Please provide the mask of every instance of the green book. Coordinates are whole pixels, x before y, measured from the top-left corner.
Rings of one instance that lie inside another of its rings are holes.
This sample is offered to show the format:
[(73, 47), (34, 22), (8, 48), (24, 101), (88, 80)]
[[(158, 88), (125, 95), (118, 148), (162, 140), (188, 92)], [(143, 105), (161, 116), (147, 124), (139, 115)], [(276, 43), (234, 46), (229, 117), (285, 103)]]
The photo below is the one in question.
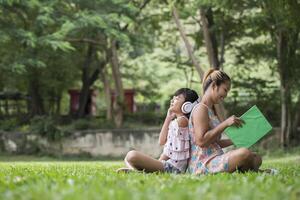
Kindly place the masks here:
[(264, 116), (257, 107), (256, 105), (252, 107), (240, 117), (245, 123), (240, 128), (232, 126), (225, 129), (225, 131), (226, 135), (230, 138), (236, 147), (245, 147), (247, 148), (251, 146), (268, 133), (272, 128), (270, 124)]

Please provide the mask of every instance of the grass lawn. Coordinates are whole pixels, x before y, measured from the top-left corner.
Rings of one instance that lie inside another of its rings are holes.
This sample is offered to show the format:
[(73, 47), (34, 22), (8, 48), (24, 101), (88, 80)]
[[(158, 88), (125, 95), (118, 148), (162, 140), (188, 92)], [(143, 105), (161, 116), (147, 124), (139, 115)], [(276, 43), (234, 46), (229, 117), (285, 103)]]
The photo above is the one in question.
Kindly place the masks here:
[(228, 199), (232, 200), (239, 199), (243, 200), (248, 199), (254, 199), (258, 200), (263, 199), (277, 200), (290, 199), (300, 199), (300, 155), (291, 155), (274, 158), (264, 159), (262, 168), (270, 167), (279, 169), (280, 173), (278, 175), (274, 175), (255, 173), (245, 173), (223, 174), (200, 176), (183, 175), (161, 174), (145, 174), (141, 173), (119, 174), (114, 172), (118, 167), (122, 166), (122, 162), (110, 161), (59, 161), (52, 159), (34, 159), (34, 161), (30, 158), (21, 159), (21, 157), (0, 157), (0, 199), (6, 200), (11, 199), (104, 199), (162, 199), (166, 200), (183, 199)]

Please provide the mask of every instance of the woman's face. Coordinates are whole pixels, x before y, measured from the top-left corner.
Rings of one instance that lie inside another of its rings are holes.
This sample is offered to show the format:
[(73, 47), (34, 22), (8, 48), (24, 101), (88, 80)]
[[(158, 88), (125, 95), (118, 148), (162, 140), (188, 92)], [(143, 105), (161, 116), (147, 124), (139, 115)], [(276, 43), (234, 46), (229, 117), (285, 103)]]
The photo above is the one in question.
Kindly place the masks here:
[(229, 92), (231, 85), (229, 81), (227, 81), (218, 86), (213, 87), (213, 98), (212, 98), (215, 104), (217, 104), (223, 101), (226, 97), (228, 92)]
[(181, 95), (175, 96), (171, 99), (170, 106), (170, 111), (171, 111), (175, 113), (177, 113), (181, 112), (181, 107), (185, 101), (185, 99), (184, 95), (180, 94)]

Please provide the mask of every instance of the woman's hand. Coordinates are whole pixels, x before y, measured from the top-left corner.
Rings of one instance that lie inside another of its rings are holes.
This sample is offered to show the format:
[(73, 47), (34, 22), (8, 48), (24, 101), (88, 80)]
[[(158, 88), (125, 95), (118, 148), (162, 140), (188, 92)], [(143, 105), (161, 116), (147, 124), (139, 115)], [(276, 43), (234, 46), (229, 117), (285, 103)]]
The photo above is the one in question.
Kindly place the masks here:
[(232, 126), (241, 127), (244, 122), (243, 120), (239, 118), (234, 115), (232, 115), (232, 116), (225, 120), (225, 122), (227, 126), (228, 127)]

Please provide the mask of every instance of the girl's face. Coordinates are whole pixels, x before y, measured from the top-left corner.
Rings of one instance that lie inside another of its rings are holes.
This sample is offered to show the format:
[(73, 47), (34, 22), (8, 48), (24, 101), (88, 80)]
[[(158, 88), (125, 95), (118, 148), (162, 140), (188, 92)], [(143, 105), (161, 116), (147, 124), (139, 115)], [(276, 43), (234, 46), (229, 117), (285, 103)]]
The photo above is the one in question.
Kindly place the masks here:
[(228, 92), (229, 92), (231, 85), (229, 81), (227, 81), (218, 86), (214, 86), (213, 89), (213, 93), (211, 94), (213, 94), (212, 98), (215, 104), (221, 103), (226, 97)]
[(182, 106), (185, 101), (185, 99), (184, 95), (180, 94), (181, 95), (175, 96), (171, 99), (170, 106), (170, 111), (174, 112), (175, 113), (180, 113), (182, 112), (181, 109)]

